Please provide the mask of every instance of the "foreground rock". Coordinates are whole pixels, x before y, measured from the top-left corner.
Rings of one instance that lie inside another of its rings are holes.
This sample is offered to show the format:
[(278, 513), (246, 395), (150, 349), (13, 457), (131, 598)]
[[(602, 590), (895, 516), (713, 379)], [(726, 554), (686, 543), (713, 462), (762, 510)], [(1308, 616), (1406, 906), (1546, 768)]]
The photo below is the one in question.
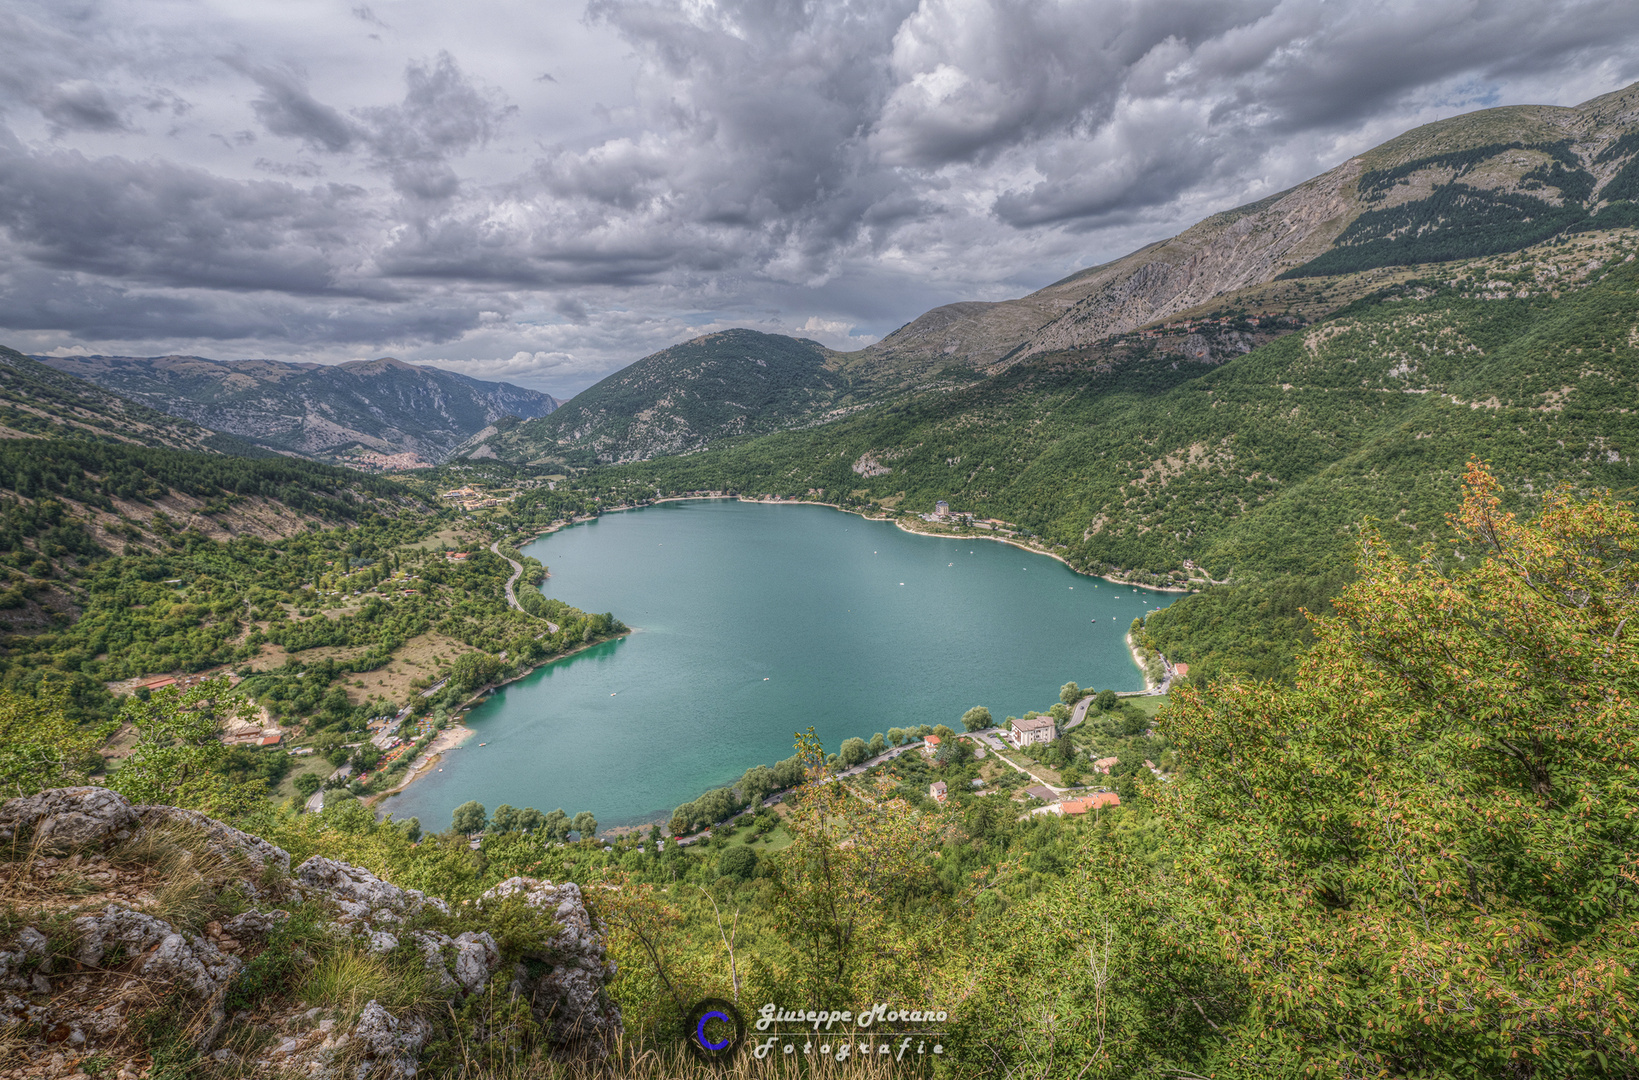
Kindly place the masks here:
[[(386, 882), (362, 868), (316, 855), (292, 871), (290, 855), (275, 845), (192, 811), (130, 804), (115, 792), (85, 787), (50, 791), (0, 804), (0, 841), (9, 841), (9, 865), (0, 869), (22, 929), (0, 940), (0, 1049), (17, 1048), (0, 1062), (0, 1078), (87, 1076), (87, 1062), (102, 1076), (136, 1078), (150, 1066), (159, 1043), (193, 1061), (188, 1075), (256, 1075), (324, 1078), (415, 1077), (442, 1023), (516, 1002), (526, 1006), (552, 1049), (600, 1050), (620, 1031), (620, 1017), (605, 988), (615, 969), (577, 886), (517, 877), (494, 887), (473, 907), (454, 913), (444, 900)], [(537, 947), (509, 957), (466, 911), (489, 916), (511, 901), (538, 912)], [(333, 969), (386, 991), (367, 1001), (325, 989), (346, 979), (326, 974)], [(519, 1038), (517, 1023), (480, 1023), (489, 1038)]]
[(569, 883), (558, 885), (525, 877), (512, 877), (491, 888), (480, 899), (480, 904), (497, 904), (516, 896), (530, 907), (550, 915), (560, 928), (546, 950), (523, 957), (513, 968), (512, 990), (529, 1002), (534, 1017), (556, 1045), (569, 1047), (590, 1041), (606, 1044), (622, 1028), (619, 1010), (603, 990), (616, 973), (616, 965), (607, 956), (603, 938), (588, 912), (578, 885)]

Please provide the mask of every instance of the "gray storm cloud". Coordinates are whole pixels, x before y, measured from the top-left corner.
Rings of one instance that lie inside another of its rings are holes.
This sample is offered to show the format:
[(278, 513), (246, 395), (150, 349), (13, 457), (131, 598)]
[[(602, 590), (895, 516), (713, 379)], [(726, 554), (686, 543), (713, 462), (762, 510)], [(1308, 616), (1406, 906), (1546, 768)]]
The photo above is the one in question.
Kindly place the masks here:
[(484, 20), (420, 0), (303, 16), (269, 0), (217, 7), (68, 6), (22, 0), (0, 15), (0, 325), (19, 348), (186, 352), (339, 360), (379, 350), (571, 393), (611, 369), (690, 334), (733, 324), (805, 334), (854, 348), (942, 301), (1007, 297), (1179, 230), (1204, 215), (1287, 187), (1409, 126), (1477, 107), (1528, 101), (1569, 104), (1639, 79), (1639, 6), (1613, 0), (862, 0), (803, 5), (780, 0), (608, 0), (518, 7)]

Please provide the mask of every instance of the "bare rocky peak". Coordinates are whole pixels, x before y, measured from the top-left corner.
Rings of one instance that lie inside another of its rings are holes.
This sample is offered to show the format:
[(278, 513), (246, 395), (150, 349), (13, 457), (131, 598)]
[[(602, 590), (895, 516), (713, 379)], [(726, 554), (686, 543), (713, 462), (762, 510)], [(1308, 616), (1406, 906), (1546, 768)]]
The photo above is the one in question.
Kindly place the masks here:
[(991, 375), (1037, 354), (1081, 348), (1195, 308), (1227, 293), (1264, 283), (1325, 253), (1366, 209), (1428, 195), (1431, 183), (1450, 182), (1457, 170), (1430, 168), (1428, 177), (1410, 177), (1402, 190), (1369, 203), (1357, 188), (1362, 175), (1457, 151), (1522, 144), (1464, 178), (1469, 185), (1506, 194), (1535, 190), (1552, 207), (1564, 203), (1560, 193), (1530, 181), (1527, 174), (1553, 163), (1553, 154), (1533, 148), (1567, 143), (1569, 152), (1595, 178), (1594, 197), (1633, 159), (1626, 146), (1639, 128), (1639, 83), (1575, 107), (1515, 106), (1474, 112), (1419, 127), (1290, 190), (1207, 219), (1177, 235), (1109, 263), (1083, 270), (1020, 299), (995, 303), (959, 303), (933, 309), (863, 352), (858, 370), (901, 369), (911, 376), (959, 364)]
[(75, 356), (42, 358), (43, 363), (158, 410), (246, 440), (267, 449), (325, 460), (349, 461), (361, 454), (413, 453), (432, 464), (446, 459), (459, 444), (492, 423), (509, 416), (528, 418), (549, 415), (560, 403), (549, 395), (506, 383), (482, 381), (435, 367), (408, 363), (391, 357), (329, 365), (261, 360), (222, 361), (190, 356), (139, 357)]

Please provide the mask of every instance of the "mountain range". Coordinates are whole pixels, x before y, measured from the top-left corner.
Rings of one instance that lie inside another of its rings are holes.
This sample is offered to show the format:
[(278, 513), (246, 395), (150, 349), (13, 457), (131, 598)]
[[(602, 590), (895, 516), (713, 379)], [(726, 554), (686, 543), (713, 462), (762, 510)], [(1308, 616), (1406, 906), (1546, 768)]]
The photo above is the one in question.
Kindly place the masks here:
[(192, 356), (125, 357), (95, 356), (36, 356), (38, 362), (90, 382), (130, 400), (271, 451), (333, 462), (370, 463), (376, 455), (409, 455), (401, 464), (441, 462), (476, 433), (507, 417), (534, 418), (548, 415), (562, 403), (550, 395), (505, 383), (487, 382), (435, 368), (387, 358), (330, 365), (253, 360), (221, 361)]
[[(1238, 308), (1300, 313), (1305, 321), (1321, 318), (1412, 266), (1506, 254), (1559, 238), (1639, 224), (1639, 85), (1573, 107), (1517, 106), (1470, 113), (1415, 129), (1285, 192), (1213, 216), (1179, 234), (1104, 265), (1087, 268), (1020, 299), (995, 303), (963, 302), (932, 309), (863, 351), (843, 354), (748, 330), (709, 336), (648, 356), (584, 392), (589, 407), (564, 417), (526, 423), (481, 436), (462, 450), (516, 461), (623, 462), (699, 448), (718, 439), (823, 422), (875, 403), (949, 391), (1043, 358), (1098, 365), (1108, 342), (1131, 332)], [(760, 389), (772, 376), (749, 361), (739, 367), (692, 368), (686, 359), (732, 342), (723, 356), (739, 351), (764, 362), (808, 350), (798, 393), (759, 411)], [(1243, 342), (1218, 341), (1214, 360), (1243, 351)], [(1181, 356), (1206, 346), (1198, 340), (1179, 343)]]
[(648, 357), (593, 388), (575, 426), (556, 418), (519, 423), (477, 448), (515, 462), (605, 463), (594, 482), (630, 500), (701, 489), (811, 498), (872, 510), (931, 512), (935, 503), (1015, 524), (1020, 534), (1085, 571), (1195, 588), (1226, 580), (1146, 621), (1145, 634), (1205, 679), (1228, 667), (1266, 677), (1285, 673), (1308, 631), (1303, 609), (1321, 610), (1346, 576), (1366, 519), (1402, 550), (1445, 540), (1467, 458), (1488, 458), (1525, 510), (1556, 485), (1635, 492), (1639, 422), (1639, 86), (1572, 108), (1524, 107), (1486, 110), (1418, 128), (1291, 190), (1210, 218), (1177, 236), (1010, 302), (935, 308), (866, 350), (843, 354), (808, 347), (802, 392), (756, 418), (745, 407), (766, 369), (752, 362), (795, 341), (742, 332), (710, 371), (679, 360), (715, 348), (707, 338)]

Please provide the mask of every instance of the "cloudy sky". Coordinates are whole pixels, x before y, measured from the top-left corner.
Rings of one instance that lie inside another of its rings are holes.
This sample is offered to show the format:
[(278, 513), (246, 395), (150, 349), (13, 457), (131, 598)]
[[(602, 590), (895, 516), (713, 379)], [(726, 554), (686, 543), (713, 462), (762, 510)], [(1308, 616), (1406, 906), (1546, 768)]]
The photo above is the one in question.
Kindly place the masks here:
[(1568, 105), (1639, 80), (1639, 4), (1627, 0), (808, 0), (491, 0), (9, 0), (0, 10), (0, 342), (31, 352), (169, 353), (330, 361), (390, 355), (568, 395), (650, 351), (725, 325), (801, 334), (839, 348), (860, 348), (940, 302), (1012, 297), (1186, 227), (1204, 215), (1286, 188), (1414, 125), (1480, 107), (1533, 102)]

